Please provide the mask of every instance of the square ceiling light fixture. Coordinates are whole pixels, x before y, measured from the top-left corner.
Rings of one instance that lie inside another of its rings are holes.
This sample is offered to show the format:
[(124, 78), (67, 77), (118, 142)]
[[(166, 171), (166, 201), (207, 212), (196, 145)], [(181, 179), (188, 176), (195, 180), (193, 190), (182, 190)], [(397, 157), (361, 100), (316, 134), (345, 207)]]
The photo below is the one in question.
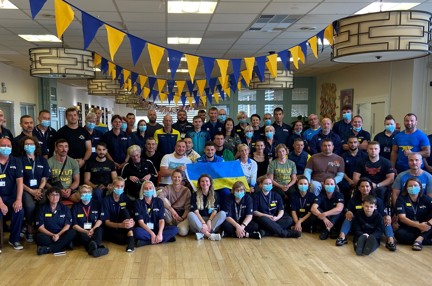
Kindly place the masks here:
[(43, 35), (22, 34), (17, 35), (28, 42), (50, 42), (54, 43), (57, 42), (61, 42), (61, 40), (56, 36), (51, 34)]
[(168, 13), (177, 13), (200, 14), (213, 14), (215, 10), (217, 5), (217, 1), (215, 0), (214, 1), (210, 0), (203, 1), (199, 0), (191, 0), (187, 1), (177, 0), (169, 0), (168, 3)]
[(190, 45), (199, 45), (201, 42), (202, 38), (192, 38), (174, 37), (168, 37), (167, 39), (167, 43), (169, 44)]
[(413, 3), (415, 2), (409, 3), (404, 3), (384, 2), (373, 2), (364, 8), (360, 10), (355, 13), (356, 15), (360, 14), (364, 14), (371, 13), (387, 11), (404, 10), (408, 10), (420, 4), (421, 3)]

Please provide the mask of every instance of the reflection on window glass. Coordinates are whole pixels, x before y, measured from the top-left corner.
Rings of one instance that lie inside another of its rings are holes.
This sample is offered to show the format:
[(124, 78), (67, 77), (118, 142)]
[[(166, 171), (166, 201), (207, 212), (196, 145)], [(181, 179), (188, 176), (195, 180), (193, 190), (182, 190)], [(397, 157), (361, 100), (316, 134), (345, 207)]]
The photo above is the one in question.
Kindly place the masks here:
[(268, 101), (282, 101), (283, 99), (283, 90), (265, 90), (265, 100)]
[(230, 111), (229, 106), (230, 105), (215, 105), (216, 108), (218, 108), (218, 110), (221, 109), (225, 109), (227, 116), (227, 117), (231, 117), (232, 116), (229, 111)]
[(283, 105), (282, 103), (280, 104), (266, 104), (264, 107), (264, 113), (269, 113), (273, 114), (273, 110), (277, 107), (279, 107), (283, 109)]
[(254, 90), (243, 90), (238, 92), (238, 101), (256, 101), (256, 91)]
[(249, 118), (251, 115), (256, 113), (256, 105), (254, 104), (246, 104), (242, 105), (238, 105), (238, 111), (243, 111), (247, 113), (245, 114), (247, 114)]

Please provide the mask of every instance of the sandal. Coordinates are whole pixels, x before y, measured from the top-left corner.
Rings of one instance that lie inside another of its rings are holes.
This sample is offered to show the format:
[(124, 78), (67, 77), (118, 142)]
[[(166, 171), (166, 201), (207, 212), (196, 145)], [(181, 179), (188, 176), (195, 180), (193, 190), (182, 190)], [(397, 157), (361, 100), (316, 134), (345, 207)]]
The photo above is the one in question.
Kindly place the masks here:
[(418, 241), (416, 241), (413, 243), (412, 250), (417, 251), (421, 251), (423, 247), (422, 244), (422, 242)]

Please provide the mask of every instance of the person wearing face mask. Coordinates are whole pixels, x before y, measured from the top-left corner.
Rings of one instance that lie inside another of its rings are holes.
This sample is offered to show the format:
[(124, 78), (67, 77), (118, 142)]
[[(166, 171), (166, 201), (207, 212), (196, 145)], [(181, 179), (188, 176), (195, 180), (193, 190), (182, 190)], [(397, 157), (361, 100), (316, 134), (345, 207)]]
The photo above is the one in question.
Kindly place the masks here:
[(137, 126), (137, 130), (131, 134), (132, 140), (134, 145), (137, 145), (141, 147), (143, 151), (144, 149), (145, 151), (145, 144), (147, 137), (148, 139), (147, 125), (145, 120), (144, 119), (140, 119), (142, 120), (139, 120)]
[(415, 178), (411, 178), (407, 180), (401, 196), (397, 200), (395, 208), (398, 219), (399, 225), (395, 232), (395, 236), (398, 242), (402, 244), (412, 244), (412, 249), (416, 251), (422, 250), (423, 246), (432, 244), (432, 221), (431, 217), (432, 209), (432, 199), (429, 197), (424, 195), (424, 191), (421, 182)]
[(394, 137), (400, 132), (396, 130), (396, 123), (394, 117), (391, 115), (387, 115), (384, 120), (384, 124), (385, 130), (375, 135), (374, 140), (374, 141), (379, 142), (380, 147), (380, 151), (379, 155), (389, 160), (390, 160), (390, 157), (393, 144), (394, 141)]
[(330, 234), (331, 239), (337, 237), (336, 225), (341, 217), (342, 212), (344, 207), (344, 200), (343, 196), (339, 191), (337, 187), (335, 179), (332, 177), (328, 177), (323, 181), (325, 191), (321, 192), (316, 198), (312, 206), (311, 211), (316, 217), (320, 222), (319, 224), (323, 229), (319, 237), (322, 240), (326, 240)]
[(310, 190), (310, 186), (309, 182), (307, 178), (301, 175), (297, 177), (297, 190), (291, 194), (290, 201), (291, 216), (292, 216), (294, 224), (292, 228), (300, 232), (312, 232), (312, 228), (315, 223), (315, 218), (311, 212), (311, 208), (316, 198), (314, 194)]
[(345, 134), (352, 130), (352, 125), (351, 123), (352, 119), (352, 108), (350, 105), (346, 105), (342, 107), (342, 119), (339, 121), (335, 122), (334, 127), (333, 125), (333, 130), (339, 137), (344, 138)]
[(227, 118), (227, 113), (225, 109), (224, 108), (220, 108), (219, 110), (218, 108), (218, 121), (223, 124), (224, 124)]
[(301, 236), (300, 232), (296, 230), (291, 230), (290, 227), (293, 223), (293, 219), (288, 214), (284, 212), (284, 207), (282, 199), (277, 193), (272, 191), (273, 187), (272, 180), (269, 178), (265, 178), (261, 181), (260, 186), (262, 191), (254, 195), (253, 200), (254, 203), (253, 208), (254, 221), (259, 225), (261, 237), (268, 236), (277, 236), (283, 238), (297, 238)]
[(303, 129), (303, 122), (301, 121), (295, 121), (293, 125), (293, 131), (291, 135), (289, 136), (287, 146), (290, 152), (292, 152), (294, 149), (294, 141), (297, 139), (302, 139), (304, 143), (304, 149), (307, 150), (308, 150), (308, 143), (306, 139), (304, 137), (302, 133)]
[(264, 128), (267, 126), (270, 126), (272, 123), (272, 114), (270, 113), (266, 113), (263, 118), (264, 124), (263, 128), (262, 128), (264, 132)]
[(186, 137), (187, 133), (193, 130), (194, 128), (195, 127), (191, 123), (187, 121), (187, 113), (185, 110), (181, 109), (177, 112), (177, 122), (172, 125), (172, 127), (180, 132), (180, 136), (182, 140), (183, 139)]
[[(241, 138), (242, 143), (247, 145), (251, 150), (254, 150), (255, 146), (255, 142), (253, 138), (254, 131), (253, 130), (252, 126), (249, 126), (249, 125), (244, 128), (244, 136), (245, 137)], [(237, 151), (235, 155), (235, 158), (237, 158), (241, 155)]]
[(102, 239), (103, 235), (101, 215), (101, 208), (99, 203), (92, 199), (92, 187), (87, 185), (83, 185), (79, 187), (80, 201), (73, 206), (71, 210), (72, 216), (72, 225), (77, 234), (75, 238), (75, 242), (84, 246), (89, 255), (95, 257), (99, 257), (108, 254), (109, 250), (102, 245)]
[(27, 136), (22, 138), (20, 146), (21, 160), (23, 168), (23, 205), (27, 228), (25, 235), (27, 242), (32, 242), (34, 233), (33, 228), (36, 206), (46, 203), (45, 188), (47, 180), (51, 175), (51, 171), (47, 161), (40, 153), (40, 147), (36, 137)]
[(251, 196), (247, 194), (243, 182), (238, 181), (233, 184), (232, 190), (232, 194), (226, 198), (223, 209), (226, 214), (226, 220), (222, 223), (222, 228), (225, 232), (225, 236), (240, 238), (246, 238), (261, 239), (261, 235), (259, 232), (259, 227), (257, 223), (252, 220), (253, 216), (253, 200)]
[(265, 155), (269, 158), (270, 161), (275, 158), (276, 158), (277, 155), (275, 149), (278, 144), (279, 146), (279, 141), (276, 140), (274, 136), (275, 134), (275, 128), (271, 125), (265, 127), (265, 147), (264, 151)]
[(123, 116), (122, 118), (121, 116), (122, 120), (121, 126), (120, 128), (122, 132), (125, 132), (129, 134), (127, 131), (128, 131), (128, 123), (127, 118)]
[(166, 242), (175, 242), (175, 237), (178, 232), (178, 228), (175, 226), (166, 226), (164, 218), (165, 208), (162, 199), (156, 197), (156, 192), (154, 184), (150, 181), (146, 181), (141, 185), (140, 195), (140, 199), (135, 201), (135, 219), (138, 225), (134, 230), (134, 235), (137, 242), (137, 247), (149, 245), (153, 245)]
[(98, 130), (94, 127), (96, 127), (96, 123), (97, 117), (95, 113), (88, 113), (86, 116), (84, 129), (88, 132), (91, 142), (91, 147), (92, 153), (91, 158), (95, 158), (97, 156), (96, 151), (96, 147), (99, 142), (101, 142), (103, 134)]
[(112, 194), (107, 194), (102, 203), (101, 219), (104, 224), (104, 238), (109, 241), (122, 245), (126, 244), (126, 252), (133, 252), (135, 248), (134, 234), (133, 230), (135, 223), (131, 214), (133, 213), (133, 208), (132, 203), (126, 194), (124, 193), (125, 181), (122, 177), (116, 177), (113, 181), (111, 188), (112, 188)]
[(23, 168), (20, 159), (10, 156), (12, 151), (12, 141), (8, 138), (1, 138), (0, 141), (0, 216), (5, 216), (9, 213), (11, 218), (9, 244), (16, 250), (20, 250), (24, 248), (20, 243), (20, 234), (22, 226), (24, 214), (22, 207), (23, 185)]
[(348, 139), (353, 136), (354, 136), (358, 139), (359, 145), (358, 144), (358, 149), (362, 150), (366, 150), (368, 145), (368, 143), (371, 139), (370, 133), (362, 128), (363, 120), (361, 116), (359, 115), (355, 115), (357, 116), (354, 116), (351, 123), (352, 123), (352, 130), (345, 133), (343, 137), (341, 137), (342, 143), (342, 149), (346, 151), (348, 151), (350, 148), (348, 144)]
[[(243, 141), (245, 136), (248, 134), (246, 132), (245, 129), (248, 125), (249, 126), (247, 113), (243, 111), (239, 111), (237, 115), (238, 124), (237, 124), (234, 128), (235, 133), (239, 135), (240, 139)], [(254, 131), (252, 127), (252, 129), (252, 134)], [(250, 131), (251, 130), (247, 131), (250, 132)]]
[(20, 144), (22, 139), (27, 136), (32, 136), (33, 131), (34, 127), (34, 122), (32, 117), (28, 115), (22, 115), (20, 119), (20, 125), (22, 129), (22, 130), (21, 134), (20, 134), (14, 138), (13, 137), (13, 142), (12, 155), (17, 157), (21, 155), (20, 152)]
[(34, 127), (33, 134), (38, 140), (41, 148), (41, 154), (47, 159), (53, 155), (55, 147), (54, 145), (57, 135), (57, 131), (51, 127), (51, 115), (50, 111), (46, 110), (40, 110), (38, 117), (39, 124)]

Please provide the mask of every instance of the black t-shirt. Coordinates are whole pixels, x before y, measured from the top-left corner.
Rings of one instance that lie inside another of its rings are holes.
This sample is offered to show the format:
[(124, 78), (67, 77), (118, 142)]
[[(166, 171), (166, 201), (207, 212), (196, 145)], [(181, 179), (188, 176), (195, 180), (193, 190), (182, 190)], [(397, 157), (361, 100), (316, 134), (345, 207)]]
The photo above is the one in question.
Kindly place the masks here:
[(154, 166), (158, 172), (160, 171), (160, 167), (161, 161), (163, 157), (160, 153), (156, 151), (154, 155), (152, 157), (148, 157), (146, 153), (144, 152), (142, 152), (141, 157), (142, 159), (146, 159), (152, 162)]
[(315, 198), (315, 202), (313, 203), (318, 204), (318, 205), (322, 212), (328, 211), (336, 207), (338, 203), (340, 203), (344, 204), (344, 195), (339, 192), (335, 191), (330, 199), (327, 196), (326, 191), (323, 190), (320, 194), (320, 195)]
[(312, 204), (314, 203), (316, 196), (313, 194), (315, 193), (307, 192), (306, 195), (302, 198), (299, 192), (295, 192), (291, 195), (290, 200), (291, 204), (291, 211), (295, 211), (298, 217), (301, 218), (308, 214), (310, 212)]
[(387, 174), (394, 173), (394, 169), (392, 168), (391, 163), (388, 159), (382, 157), (381, 156), (377, 162), (371, 162), (368, 156), (358, 162), (354, 171), (360, 174), (360, 177), (366, 177), (370, 179), (374, 183), (379, 183), (385, 180)]
[(255, 194), (253, 199), (254, 205), (254, 210), (266, 214), (274, 216), (277, 216), (279, 211), (284, 209), (284, 207), (282, 199), (278, 193), (271, 191), (266, 195), (265, 196), (263, 192), (260, 192)]
[(236, 203), (234, 195), (230, 194), (225, 200), (224, 206), (223, 209), (226, 213), (226, 216), (229, 217), (233, 218), (237, 223), (243, 222), (247, 215), (252, 215), (253, 213), (253, 200), (251, 196), (247, 194), (241, 199), (240, 204)]
[(70, 128), (66, 125), (58, 130), (57, 135), (56, 141), (59, 139), (65, 139), (69, 143), (69, 147), (68, 156), (74, 159), (83, 159), (86, 152), (86, 142), (91, 140), (88, 132), (84, 128), (80, 126), (75, 129)]
[(214, 192), (214, 196), (215, 200), (213, 208), (209, 208), (207, 205), (208, 196), (203, 195), (203, 204), (204, 208), (201, 210), (198, 209), (197, 204), (197, 194), (196, 192), (192, 194), (191, 199), (191, 207), (190, 211), (193, 212), (196, 210), (198, 210), (201, 217), (210, 217), (211, 214), (214, 210), (219, 211), (220, 208), (219, 203), (218, 194)]
[(129, 163), (124, 166), (122, 171), (121, 176), (126, 179), (125, 188), (127, 194), (135, 198), (138, 198), (141, 187), (142, 181), (135, 183), (128, 179), (130, 176), (134, 176), (140, 179), (149, 174), (151, 174), (150, 179), (156, 186), (157, 184), (157, 178), (158, 174), (153, 164), (150, 160), (141, 159), (140, 163), (134, 164), (130, 159)]
[(111, 183), (112, 183), (111, 172), (116, 171), (115, 165), (113, 161), (107, 159), (103, 162), (100, 162), (95, 159), (90, 159), (86, 164), (85, 168), (85, 172), (89, 172), (91, 173), (90, 180), (93, 184), (98, 185), (102, 184), (106, 186)]

